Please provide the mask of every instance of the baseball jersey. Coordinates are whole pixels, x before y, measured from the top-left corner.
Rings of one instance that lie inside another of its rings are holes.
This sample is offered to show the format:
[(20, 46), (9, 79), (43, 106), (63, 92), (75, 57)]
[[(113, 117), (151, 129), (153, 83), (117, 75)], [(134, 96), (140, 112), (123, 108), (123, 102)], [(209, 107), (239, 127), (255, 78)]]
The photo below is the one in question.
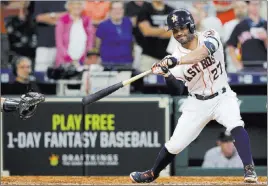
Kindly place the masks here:
[[(225, 68), (224, 56), (222, 43), (221, 43), (219, 34), (215, 30), (211, 29), (201, 33), (197, 31), (198, 39), (198, 46), (204, 45), (204, 41), (208, 36), (213, 37), (218, 41), (219, 45), (218, 49), (216, 51), (213, 55), (210, 55), (199, 62), (195, 64), (182, 65), (178, 65), (170, 70), (176, 79), (183, 81), (187, 87), (190, 94), (197, 94), (206, 96), (211, 95), (219, 91), (224, 87), (228, 88), (228, 80)], [(178, 43), (177, 47), (172, 55), (178, 59), (183, 56), (191, 52), (191, 50), (182, 47), (180, 43)]]

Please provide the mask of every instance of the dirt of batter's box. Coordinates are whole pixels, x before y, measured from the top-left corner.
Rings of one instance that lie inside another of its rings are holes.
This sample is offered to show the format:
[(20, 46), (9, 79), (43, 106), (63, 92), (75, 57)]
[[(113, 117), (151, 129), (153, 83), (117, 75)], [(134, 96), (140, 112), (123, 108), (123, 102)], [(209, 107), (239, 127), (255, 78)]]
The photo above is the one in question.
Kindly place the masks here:
[[(124, 176), (109, 176), (111, 177), (103, 176), (82, 176), (84, 177), (76, 176), (11, 176), (7, 177), (1, 177), (1, 185), (124, 185), (136, 185), (131, 182), (130, 177)], [(150, 185), (250, 185), (243, 182), (243, 177), (194, 177), (186, 176), (188, 177), (180, 176), (162, 177), (157, 179), (154, 183), (150, 183)], [(254, 186), (259, 185), (267, 185), (267, 177), (259, 177), (257, 184), (249, 184)]]

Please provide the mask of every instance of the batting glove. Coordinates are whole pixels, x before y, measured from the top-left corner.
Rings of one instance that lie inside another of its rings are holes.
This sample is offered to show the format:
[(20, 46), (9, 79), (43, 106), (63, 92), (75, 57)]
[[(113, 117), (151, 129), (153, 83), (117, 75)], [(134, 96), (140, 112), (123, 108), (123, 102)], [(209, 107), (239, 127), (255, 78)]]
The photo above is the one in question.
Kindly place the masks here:
[(163, 77), (167, 77), (171, 74), (167, 67), (163, 66), (159, 66), (158, 64), (154, 64), (152, 68), (151, 69), (153, 74), (165, 76)]
[(175, 67), (178, 63), (178, 60), (174, 57), (170, 55), (167, 56), (161, 60), (158, 64), (159, 66), (163, 66), (166, 67), (171, 68)]

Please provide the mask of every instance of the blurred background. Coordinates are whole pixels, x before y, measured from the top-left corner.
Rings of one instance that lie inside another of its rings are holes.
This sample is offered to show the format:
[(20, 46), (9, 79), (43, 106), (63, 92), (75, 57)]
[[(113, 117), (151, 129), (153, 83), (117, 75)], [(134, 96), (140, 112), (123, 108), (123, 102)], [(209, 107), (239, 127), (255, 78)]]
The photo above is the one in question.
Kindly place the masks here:
[[(251, 143), (254, 161), (259, 175), (267, 175), (267, 105), (267, 1), (183, 1), (169, 0), (116, 2), (118, 1), (84, 1), (80, 0), (56, 1), (1, 1), (1, 94), (5, 97), (17, 97), (32, 89), (48, 96), (47, 102), (42, 105), (34, 118), (22, 122), (12, 114), (3, 114), (1, 133), (3, 146), (2, 155), (3, 166), (0, 171), (7, 170), (12, 175), (128, 175), (133, 169), (142, 170), (151, 166), (162, 144), (170, 137), (181, 113), (180, 107), (188, 93), (186, 89), (182, 96), (169, 96), (164, 77), (150, 75), (112, 94), (107, 100), (82, 109), (80, 102), (82, 96), (95, 92), (103, 88), (136, 75), (141, 72), (149, 69), (152, 61), (156, 62), (174, 51), (176, 44), (171, 32), (166, 32), (166, 17), (173, 9), (186, 8), (193, 14), (197, 32), (212, 28), (219, 32), (224, 47), (225, 63), (231, 88), (237, 93), (240, 104), (241, 114), (251, 139)], [(242, 164), (230, 137), (221, 125), (212, 120), (193, 143), (177, 156), (173, 164), (164, 171), (166, 175), (242, 175)], [(76, 132), (82, 134), (83, 139), (76, 143)], [(107, 141), (115, 141), (109, 146)], [(65, 169), (72, 166), (72, 170)]]

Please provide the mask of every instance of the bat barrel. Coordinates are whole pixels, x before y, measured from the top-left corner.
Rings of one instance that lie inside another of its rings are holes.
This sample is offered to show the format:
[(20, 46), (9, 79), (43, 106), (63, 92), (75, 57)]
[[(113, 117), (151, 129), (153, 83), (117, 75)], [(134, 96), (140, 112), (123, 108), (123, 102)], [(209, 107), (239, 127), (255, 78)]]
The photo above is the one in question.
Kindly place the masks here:
[(147, 70), (149, 71), (146, 71), (129, 79), (113, 85), (99, 91), (93, 94), (91, 94), (87, 96), (83, 97), (82, 102), (83, 105), (87, 105), (97, 101), (101, 99), (106, 96), (107, 96), (116, 91), (120, 88), (122, 88), (122, 87), (132, 83), (133, 82), (151, 73), (151, 70)]
[(87, 96), (83, 97), (82, 101), (83, 105), (91, 104), (92, 103), (97, 101), (110, 94), (114, 92), (120, 88), (124, 86), (123, 85), (121, 81), (120, 83), (115, 84), (99, 91), (93, 94), (91, 94)]

